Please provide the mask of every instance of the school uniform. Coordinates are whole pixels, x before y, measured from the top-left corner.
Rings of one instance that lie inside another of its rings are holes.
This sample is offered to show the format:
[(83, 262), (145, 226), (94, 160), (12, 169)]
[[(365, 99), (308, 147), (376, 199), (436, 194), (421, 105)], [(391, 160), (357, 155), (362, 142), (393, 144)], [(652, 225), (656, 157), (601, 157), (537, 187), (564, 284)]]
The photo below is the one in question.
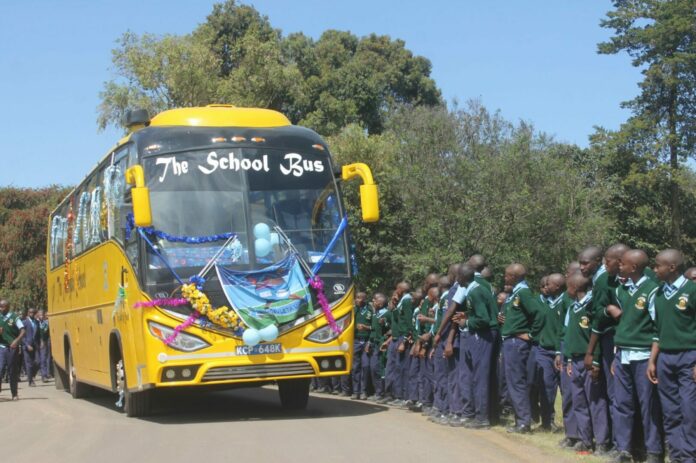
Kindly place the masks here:
[(649, 453), (659, 455), (663, 453), (661, 430), (662, 425), (660, 406), (656, 388), (648, 379), (646, 373), (652, 343), (658, 341), (657, 330), (654, 321), (654, 299), (658, 289), (658, 283), (644, 275), (638, 282), (629, 281), (617, 288), (615, 302), (620, 306), (622, 313), (617, 326), (614, 340), (617, 348), (614, 370), (615, 374), (614, 392), (616, 403), (615, 437), (618, 451), (631, 453), (632, 435), (635, 417), (640, 411), (640, 421), (642, 422), (646, 448)]
[(26, 331), (25, 335), (22, 339), (23, 359), (24, 368), (29, 385), (34, 385), (34, 379), (39, 368), (39, 352), (40, 336), (38, 322), (34, 319), (30, 317), (26, 317), (22, 321)]
[(0, 327), (2, 327), (2, 335), (0, 335), (0, 372), (6, 371), (9, 378), (10, 388), (12, 397), (16, 397), (18, 393), (18, 385), (20, 365), (19, 361), (21, 345), (14, 348), (10, 347), (15, 340), (24, 328), (24, 324), (18, 315), (13, 312), (9, 312), (5, 315), (0, 315)]
[(464, 346), (465, 356), (462, 367), (466, 370), (469, 383), (461, 385), (469, 392), (462, 394), (470, 398), (470, 408), (465, 410), (465, 417), (475, 419), (477, 426), (490, 426), (490, 388), (491, 370), (494, 366), (493, 350), (497, 336), (497, 306), (491, 290), (477, 281), (472, 281), (467, 288), (465, 303), (466, 311), (468, 315), (466, 323), (469, 333)]
[(696, 364), (696, 302), (696, 283), (681, 276), (672, 283), (664, 283), (657, 292), (654, 300), (655, 314), (660, 351), (657, 362), (658, 391), (662, 407), (664, 430), (671, 460), (683, 463), (696, 463), (696, 384), (693, 378), (693, 371)]
[[(468, 371), (464, 366), (466, 354), (466, 344), (469, 334), (469, 330), (467, 326), (461, 327), (457, 323), (452, 323), (451, 328), (455, 333), (453, 339), (453, 354), (448, 360), (448, 368), (449, 372), (448, 377), (450, 387), (449, 400), (449, 407), (452, 418), (451, 425), (464, 425), (462, 418), (469, 419), (473, 418), (474, 413), (473, 398), (471, 390), (471, 379)], [(459, 306), (456, 311), (459, 312), (465, 312), (464, 304), (457, 301), (465, 301), (467, 289), (456, 284), (456, 290), (452, 295), (449, 302), (457, 302)]]
[[(606, 307), (612, 302), (616, 289), (620, 285), (618, 277), (609, 275), (606, 271), (606, 267), (602, 265), (592, 277), (593, 287), (593, 304), (592, 333), (599, 335), (599, 344), (601, 356), (601, 367), (605, 378), (609, 408), (610, 428), (614, 436), (613, 425), (616, 413), (616, 404), (614, 392), (614, 376), (609, 373), (615, 357), (614, 335), (616, 323), (614, 319), (605, 313)], [(615, 444), (615, 437), (611, 439)]]
[(409, 387), (409, 375), (412, 357), (410, 355), (410, 344), (407, 340), (412, 339), (413, 333), (412, 327), (414, 306), (412, 296), (407, 292), (401, 299), (397, 307), (398, 312), (399, 328), (401, 343), (405, 344), (405, 348), (403, 353), (398, 353), (397, 359), (400, 364), (399, 368), (401, 376), (397, 379), (400, 387), (400, 395), (397, 397), (403, 400), (408, 400)]
[(555, 297), (541, 297), (543, 308), (536, 319), (537, 325), (537, 340), (538, 344), (535, 354), (536, 375), (537, 385), (540, 392), (540, 414), (542, 426), (549, 427), (555, 422), (555, 401), (560, 382), (560, 374), (555, 365), (555, 358), (559, 350), (562, 327), (561, 313), (563, 312), (563, 293)]
[(49, 326), (49, 321), (45, 319), (39, 322), (39, 344), (40, 368), (42, 380), (46, 381), (50, 374), (51, 356), (51, 346)]
[(538, 299), (534, 297), (526, 282), (521, 280), (514, 288), (504, 305), (505, 321), (502, 328), (503, 346), (507, 387), (516, 417), (516, 425), (531, 428), (532, 419), (527, 376), (527, 364), (531, 349), (531, 341), (520, 339), (519, 335), (531, 335), (535, 314), (543, 309)]
[[(432, 361), (428, 358), (431, 348), (431, 342), (422, 343), (421, 348), (425, 353), (424, 357), (417, 357), (412, 360), (419, 362), (418, 391), (417, 401), (424, 407), (431, 407), (433, 402), (433, 387), (434, 373)], [(421, 322), (416, 319), (414, 323), (414, 328), (416, 336), (420, 337), (430, 332), (432, 323)], [(427, 317), (432, 318), (431, 312), (433, 311), (433, 306), (428, 299), (424, 299), (419, 309), (419, 313)]]
[[(572, 390), (570, 377), (562, 371), (560, 373), (560, 386), (562, 398), (562, 409), (564, 430), (566, 438), (572, 441), (579, 440), (580, 438), (577, 427), (577, 423), (575, 415), (572, 411)], [(562, 295), (560, 319), (563, 321), (559, 338), (559, 346), (556, 354), (561, 356), (561, 363), (563, 367), (571, 360), (563, 355), (564, 348), (565, 326), (566, 313), (575, 302), (565, 291)]]
[[(449, 414), (448, 387), (448, 363), (444, 356), (444, 349), (445, 341), (448, 331), (443, 329), (442, 339), (435, 348), (433, 356), (433, 369), (434, 373), (433, 384), (433, 406), (435, 415), (438, 412), (444, 415)], [(451, 290), (450, 288), (441, 295), (438, 303), (435, 308), (435, 322), (431, 328), (431, 332), (433, 336), (437, 333), (441, 325), (447, 306), (448, 295)]]
[[(588, 449), (592, 448), (593, 440), (598, 445), (606, 446), (611, 440), (608, 418), (608, 409), (604, 379), (605, 374), (600, 373), (600, 377), (594, 382), (591, 376), (591, 372), (587, 371), (584, 364), (584, 359), (589, 341), (591, 330), (590, 326), (593, 309), (593, 292), (589, 291), (581, 300), (575, 301), (566, 313), (565, 322), (564, 345), (564, 355), (571, 369), (570, 384), (572, 400), (572, 412), (576, 419), (578, 437)], [(599, 352), (597, 348), (594, 365), (599, 369)]]
[[(408, 368), (406, 392), (406, 398), (409, 402), (410, 405), (417, 403), (419, 398), (420, 374), (420, 359), (411, 355), (412, 345), (407, 348), (406, 354), (409, 358), (408, 364)], [(412, 333), (414, 344), (416, 340), (418, 329), (418, 323), (417, 318), (420, 313), (421, 308), (425, 302), (425, 300), (423, 300), (420, 305), (413, 310), (411, 317), (410, 332)]]
[(385, 316), (389, 313), (386, 307), (374, 312), (371, 321), (371, 328), (369, 342), (370, 347), (369, 351), (366, 355), (368, 359), (369, 372), (376, 399), (378, 400), (382, 398), (384, 394), (384, 373), (385, 375), (384, 360), (386, 357), (386, 353), (380, 351), (380, 347), (385, 340), (385, 334), (388, 329)]
[(365, 348), (369, 340), (370, 334), (370, 330), (357, 330), (359, 324), (371, 326), (372, 316), (372, 310), (367, 303), (361, 307), (356, 305), (354, 308), (355, 318), (355, 327), (353, 357), (352, 380), (353, 396), (357, 398), (361, 396), (366, 397), (368, 377), (362, 373), (368, 369), (368, 360), (365, 352)]

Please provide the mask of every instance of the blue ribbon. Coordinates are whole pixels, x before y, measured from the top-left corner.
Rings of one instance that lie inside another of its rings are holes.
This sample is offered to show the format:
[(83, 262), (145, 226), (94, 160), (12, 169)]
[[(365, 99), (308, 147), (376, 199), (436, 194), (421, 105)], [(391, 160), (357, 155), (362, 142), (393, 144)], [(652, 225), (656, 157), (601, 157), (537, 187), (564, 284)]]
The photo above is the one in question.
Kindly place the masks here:
[[(161, 239), (164, 239), (170, 242), (181, 242), (191, 244), (199, 244), (227, 240), (238, 235), (231, 232), (220, 234), (204, 236), (199, 236), (195, 237), (191, 236), (181, 236), (171, 235), (165, 232), (155, 229), (152, 227), (137, 227), (138, 229), (143, 231), (149, 235), (155, 236)], [(134, 222), (134, 218), (133, 214), (129, 213), (126, 219), (126, 228), (125, 230), (126, 240), (129, 240), (132, 232), (136, 227)]]
[(347, 216), (344, 216), (340, 223), (338, 228), (335, 233), (319, 260), (316, 262), (311, 270), (312, 272), (312, 277), (314, 277), (318, 272), (323, 265), (326, 259), (335, 246), (339, 239), (341, 235), (344, 231), (347, 225)]
[(161, 255), (161, 254), (154, 245), (147, 237), (143, 229), (138, 228), (138, 231), (142, 237), (146, 242), (149, 246), (153, 252), (164, 264), (170, 271), (177, 281), (182, 285), (184, 284), (182, 280), (171, 266), (165, 257)]

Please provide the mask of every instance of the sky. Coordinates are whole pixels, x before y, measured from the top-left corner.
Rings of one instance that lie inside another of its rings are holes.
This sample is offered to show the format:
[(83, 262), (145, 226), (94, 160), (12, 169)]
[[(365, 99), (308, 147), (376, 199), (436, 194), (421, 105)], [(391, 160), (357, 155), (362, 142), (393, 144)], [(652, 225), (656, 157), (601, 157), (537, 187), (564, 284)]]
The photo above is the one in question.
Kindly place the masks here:
[[(348, 30), (359, 36), (375, 33), (404, 40), (408, 49), (432, 61), (432, 76), (448, 102), (478, 99), (490, 110), (500, 110), (504, 117), (513, 121), (525, 120), (559, 141), (585, 146), (596, 125), (615, 130), (630, 116), (619, 104), (636, 96), (641, 75), (626, 55), (597, 55), (597, 43), (607, 40), (612, 33), (598, 25), (612, 5), (609, 1), (589, 0), (492, 0), (368, 0), (335, 1), (319, 0), (250, 0), (243, 2), (254, 6), (285, 34), (300, 32), (317, 39), (326, 29)], [(1, 0), (0, 11), (0, 186), (38, 187), (52, 184), (73, 185), (80, 181), (116, 142), (122, 132), (114, 127), (100, 132), (96, 124), (99, 93), (105, 82), (116, 77), (111, 66), (111, 52), (122, 33), (187, 34), (205, 20), (215, 2), (199, 0), (80, 0)]]

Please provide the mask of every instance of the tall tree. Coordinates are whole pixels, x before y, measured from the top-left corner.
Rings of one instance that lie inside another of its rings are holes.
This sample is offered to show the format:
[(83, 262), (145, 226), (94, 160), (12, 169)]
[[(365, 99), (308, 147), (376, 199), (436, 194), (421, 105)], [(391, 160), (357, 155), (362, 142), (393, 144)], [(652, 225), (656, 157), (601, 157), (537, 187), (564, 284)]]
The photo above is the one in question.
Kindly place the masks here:
[(599, 44), (599, 53), (612, 54), (626, 52), (631, 56), (633, 65), (642, 69), (643, 79), (640, 85), (640, 94), (634, 99), (622, 104), (633, 111), (633, 116), (621, 130), (628, 134), (634, 134), (655, 158), (667, 164), (669, 168), (670, 225), (671, 245), (679, 248), (683, 241), (682, 225), (684, 220), (681, 209), (679, 181), (682, 164), (687, 158), (695, 156), (694, 147), (696, 140), (696, 0), (614, 0), (614, 8), (601, 23), (602, 27), (613, 29), (615, 34), (609, 41)]

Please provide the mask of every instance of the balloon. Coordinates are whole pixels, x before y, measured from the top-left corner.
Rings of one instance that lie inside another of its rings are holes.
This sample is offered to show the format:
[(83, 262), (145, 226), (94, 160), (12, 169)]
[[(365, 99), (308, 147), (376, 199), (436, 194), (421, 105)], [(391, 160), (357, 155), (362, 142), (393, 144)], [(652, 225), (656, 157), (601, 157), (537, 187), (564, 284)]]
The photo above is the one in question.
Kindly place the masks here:
[(265, 257), (271, 252), (272, 248), (271, 242), (267, 239), (263, 238), (259, 238), (255, 240), (255, 250), (257, 257)]
[(270, 236), (270, 241), (272, 245), (279, 245), (279, 234), (277, 233), (271, 233)]
[(247, 328), (243, 333), (242, 338), (244, 343), (248, 346), (252, 347), (258, 344), (261, 340), (260, 331), (252, 328)]
[(269, 342), (274, 340), (278, 337), (279, 333), (278, 328), (275, 324), (273, 324), (259, 330), (260, 337), (264, 341)]
[(255, 237), (258, 238), (263, 238), (269, 240), (270, 238), (270, 228), (266, 223), (260, 222), (255, 225), (254, 228), (253, 232)]

